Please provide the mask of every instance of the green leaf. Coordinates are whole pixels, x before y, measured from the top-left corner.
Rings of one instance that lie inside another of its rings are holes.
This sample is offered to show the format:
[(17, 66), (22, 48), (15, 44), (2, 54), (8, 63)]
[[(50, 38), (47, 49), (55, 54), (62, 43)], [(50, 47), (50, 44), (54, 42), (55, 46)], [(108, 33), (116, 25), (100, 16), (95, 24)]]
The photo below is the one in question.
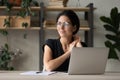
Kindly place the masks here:
[(118, 59), (119, 61), (119, 58), (114, 48), (110, 48), (108, 57), (110, 60), (110, 58), (114, 59)]
[(107, 24), (105, 25), (104, 26), (104, 27), (106, 30), (114, 33), (117, 34), (117, 30), (112, 26)]
[(5, 44), (4, 46), (7, 51), (9, 48), (8, 44)]
[(105, 23), (107, 23), (111, 25), (112, 25), (111, 19), (109, 17), (101, 16), (100, 19), (102, 21)]
[(14, 70), (14, 67), (9, 67), (9, 70)]
[(9, 33), (5, 30), (0, 30), (0, 33), (5, 36), (9, 35), (7, 34)]
[(4, 19), (4, 25), (2, 26), (10, 27), (10, 20), (11, 18), (9, 16), (8, 18)]
[(27, 28), (28, 27), (28, 23), (27, 22), (23, 22), (22, 24), (22, 28), (23, 27)]
[(112, 47), (112, 43), (109, 41), (105, 41), (105, 46), (111, 48)]
[(23, 37), (25, 38), (23, 39), (27, 39), (27, 33), (24, 33)]
[(120, 44), (116, 44), (115, 46), (118, 51), (120, 52), (120, 46), (117, 45), (120, 45)]
[(111, 10), (110, 15), (112, 20), (116, 20), (114, 19), (117, 18), (118, 13), (118, 9), (115, 7)]
[(116, 35), (112, 35), (108, 34), (107, 33), (106, 38), (115, 42), (119, 42), (120, 40)]
[(105, 44), (105, 46), (109, 48), (109, 54), (108, 58), (110, 59), (111, 58), (115, 59), (119, 59), (119, 58), (116, 51), (115, 52), (115, 47), (114, 46), (110, 41), (106, 41)]
[(26, 12), (24, 11), (20, 11), (17, 15), (17, 16), (21, 16), (23, 19), (26, 15)]
[(34, 16), (37, 15), (33, 12), (29, 13), (32, 15), (30, 16)]
[(117, 31), (119, 27), (120, 17), (120, 13), (119, 15), (118, 11), (117, 7), (116, 7), (112, 9), (110, 14), (112, 22), (112, 24), (116, 29)]
[(36, 1), (32, 1), (32, 2), (35, 6), (39, 6), (38, 2)]
[(118, 28), (120, 31), (119, 27), (120, 29), (120, 13), (118, 13)]
[(22, 0), (21, 7), (23, 8), (27, 8), (29, 6), (29, 2), (28, 1), (30, 0)]

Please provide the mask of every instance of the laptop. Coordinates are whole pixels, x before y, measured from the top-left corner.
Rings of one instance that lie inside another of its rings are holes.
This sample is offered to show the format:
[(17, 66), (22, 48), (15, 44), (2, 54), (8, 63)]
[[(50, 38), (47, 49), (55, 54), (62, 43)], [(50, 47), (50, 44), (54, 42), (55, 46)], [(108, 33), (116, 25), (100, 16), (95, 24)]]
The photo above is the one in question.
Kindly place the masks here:
[(94, 47), (82, 48), (74, 47), (72, 50), (70, 60), (68, 71), (68, 74), (71, 75), (87, 75), (100, 74), (104, 74), (106, 66), (108, 55), (108, 53), (109, 49), (104, 47)]

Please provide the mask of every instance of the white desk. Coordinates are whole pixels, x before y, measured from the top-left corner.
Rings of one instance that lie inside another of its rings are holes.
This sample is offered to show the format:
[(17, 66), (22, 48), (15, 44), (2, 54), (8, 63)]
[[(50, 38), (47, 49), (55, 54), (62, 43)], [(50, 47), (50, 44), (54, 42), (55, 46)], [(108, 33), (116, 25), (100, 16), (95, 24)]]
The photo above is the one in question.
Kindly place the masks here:
[(6, 71), (0, 71), (0, 80), (120, 80), (120, 73), (106, 73), (102, 75), (69, 75), (65, 73), (56, 73), (51, 75), (45, 76), (39, 76), (41, 75), (37, 76), (39, 75), (35, 76), (24, 75), (20, 75), (21, 71), (8, 71), (10, 72)]

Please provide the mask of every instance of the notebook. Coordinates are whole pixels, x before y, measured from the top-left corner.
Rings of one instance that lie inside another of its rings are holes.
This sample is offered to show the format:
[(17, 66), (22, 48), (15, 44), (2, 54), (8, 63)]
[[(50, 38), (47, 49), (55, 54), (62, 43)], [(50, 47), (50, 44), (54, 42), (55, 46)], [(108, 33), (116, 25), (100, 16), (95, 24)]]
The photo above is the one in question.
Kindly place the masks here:
[(97, 74), (103, 74), (105, 71), (107, 61), (108, 55), (108, 50), (109, 52), (108, 48), (102, 47), (94, 47), (82, 48), (74, 47), (72, 50), (70, 60), (68, 71), (68, 74), (71, 75), (79, 75), (84, 74), (82, 75), (86, 74), (84, 75), (88, 74), (86, 75), (92, 74), (90, 75)]

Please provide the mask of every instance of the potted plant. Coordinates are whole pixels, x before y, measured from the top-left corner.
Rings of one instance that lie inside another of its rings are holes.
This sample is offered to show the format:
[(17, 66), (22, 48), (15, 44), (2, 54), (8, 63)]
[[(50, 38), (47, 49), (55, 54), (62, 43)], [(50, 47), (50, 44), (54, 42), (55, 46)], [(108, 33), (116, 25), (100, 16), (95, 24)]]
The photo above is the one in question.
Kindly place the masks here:
[[(108, 39), (105, 41), (105, 46), (109, 48), (109, 54), (108, 59), (111, 60), (112, 58), (112, 61), (115, 60), (114, 61), (116, 62), (112, 62), (111, 61), (110, 62), (112, 63), (111, 65), (113, 65), (113, 63), (115, 63), (115, 64), (118, 63), (119, 63), (119, 64), (118, 64), (115, 66), (119, 65), (120, 68), (120, 64), (120, 63), (118, 54), (119, 52), (120, 54), (120, 12), (118, 12), (118, 8), (117, 7), (113, 7), (115, 8), (112, 8), (110, 13), (110, 17), (102, 16), (100, 18), (101, 21), (105, 23), (103, 27), (106, 28), (104, 29), (110, 33), (108, 33), (104, 36)], [(116, 72), (117, 70), (116, 69), (118, 68), (115, 68)]]
[(101, 16), (100, 19), (102, 21), (107, 24), (104, 24), (104, 28), (107, 29), (105, 30), (111, 32), (105, 35), (107, 39), (107, 41), (105, 41), (105, 46), (109, 48), (109, 54), (108, 58), (120, 59), (119, 58), (117, 54), (117, 51), (120, 52), (120, 13), (118, 11), (117, 7), (116, 7), (112, 9), (110, 15), (110, 17)]
[[(22, 0), (21, 7), (23, 10), (18, 13), (17, 15), (22, 17), (25, 18), (25, 17), (28, 18), (28, 19), (27, 19), (28, 22), (22, 22), (22, 27), (28, 28), (27, 27), (31, 25), (27, 23), (29, 23), (29, 22), (30, 16), (35, 16), (35, 15), (34, 11), (33, 13), (30, 7), (33, 6), (39, 6), (38, 2), (34, 0)], [(25, 39), (27, 37), (27, 33), (25, 33), (24, 36)]]
[[(4, 26), (8, 25), (10, 28), (10, 26), (15, 27), (13, 26), (25, 27), (24, 24), (28, 24), (29, 27), (30, 25), (30, 16), (34, 16), (35, 15), (34, 11), (33, 13), (30, 7), (33, 6), (39, 6), (38, 2), (33, 0), (4, 0), (4, 5), (6, 6), (6, 10), (8, 14), (9, 17), (6, 19), (5, 20)], [(17, 5), (18, 7), (18, 3), (19, 5), (22, 9), (16, 14), (18, 15), (12, 16), (11, 15), (11, 11), (12, 7)], [(8, 24), (9, 22), (9, 26)]]
[[(14, 70), (14, 68), (12, 64), (12, 61), (14, 61), (16, 58), (17, 57), (22, 53), (19, 49), (16, 49), (15, 51), (10, 50), (10, 46), (8, 45), (8, 41), (7, 41), (7, 43), (4, 44), (3, 46), (0, 46), (0, 70)], [(0, 32), (2, 35), (5, 36), (6, 38), (8, 38), (8, 32), (6, 30), (0, 30)], [(8, 40), (8, 39), (7, 39)]]
[[(7, 17), (8, 15), (8, 17), (4, 19), (4, 27), (24, 27), (25, 28), (30, 27), (30, 16), (34, 16), (35, 14), (33, 11), (32, 13), (31, 6), (39, 6), (38, 2), (33, 0), (4, 0), (4, 5), (6, 6), (6, 10), (8, 14)], [(14, 7), (12, 6), (16, 6), (16, 5), (21, 7), (21, 11), (20, 9), (19, 11), (15, 16), (11, 16), (12, 13), (10, 12), (13, 10), (10, 10)], [(26, 32), (24, 35), (24, 38), (26, 38), (27, 34), (26, 36)]]
[(38, 2), (34, 0), (22, 0), (21, 4), (21, 8), (24, 9), (17, 14), (22, 17), (29, 16), (34, 16), (35, 15), (34, 12), (32, 12), (30, 7), (33, 6), (39, 6)]
[(0, 24), (1, 22), (0, 27), (10, 27), (11, 23), (10, 24), (11, 16), (11, 10), (13, 6), (13, 5), (8, 2), (8, 0), (4, 0), (3, 2), (3, 6), (6, 6), (5, 10), (7, 14), (6, 16), (0, 16)]
[(8, 44), (4, 44), (6, 45), (0, 47), (0, 70), (14, 70), (14, 67), (12, 65), (12, 61), (18, 56), (22, 53), (20, 50), (15, 51), (17, 52), (10, 51)]

